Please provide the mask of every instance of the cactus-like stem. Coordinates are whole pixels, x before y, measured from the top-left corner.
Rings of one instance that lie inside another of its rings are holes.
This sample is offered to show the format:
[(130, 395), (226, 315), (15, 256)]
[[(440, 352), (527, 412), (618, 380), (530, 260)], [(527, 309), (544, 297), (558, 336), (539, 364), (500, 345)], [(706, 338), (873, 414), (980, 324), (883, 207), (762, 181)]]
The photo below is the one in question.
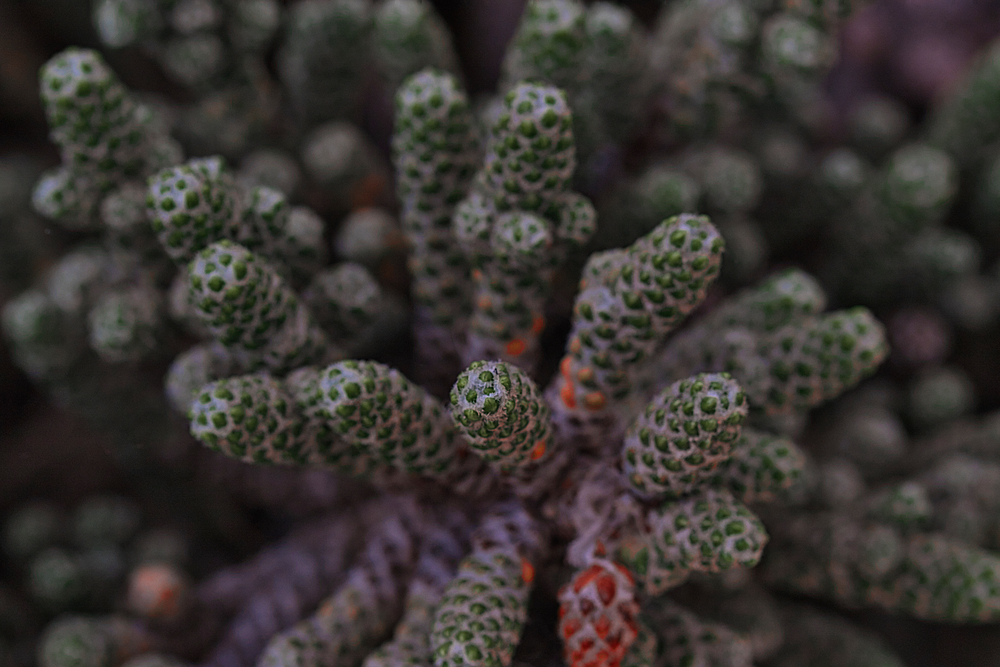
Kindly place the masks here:
[(429, 667), (433, 662), (430, 636), (437, 607), (440, 603), (446, 587), (453, 579), (459, 561), (468, 549), (465, 540), (468, 530), (468, 523), (459, 512), (445, 510), (446, 520), (442, 523), (431, 527), (422, 535), (421, 550), (406, 598), (403, 614), (391, 640), (381, 646), (364, 660), (363, 667), (394, 667), (400, 665), (411, 665), (415, 667)]
[[(126, 177), (139, 175), (142, 169), (147, 138), (138, 117), (136, 104), (129, 93), (97, 52), (83, 49), (69, 49), (54, 57), (42, 70), (40, 88), (50, 128), (50, 137), (61, 149), (64, 164), (74, 169), (86, 171), (99, 190)], [(94, 122), (93, 113), (100, 114), (100, 121)]]
[(406, 379), (399, 371), (375, 362), (344, 361), (326, 368), (314, 386), (312, 401), (334, 431), (343, 439), (361, 448), (371, 457), (399, 470), (428, 476), (469, 493), (487, 493), (495, 482), (495, 478), (480, 460), (467, 452), (442, 405), (424, 389)]
[(231, 378), (211, 383), (202, 388), (191, 403), (190, 414), (192, 435), (210, 448), (247, 462), (296, 464), (301, 465), (322, 463), (321, 452), (317, 451), (317, 443), (310, 438), (304, 422), (287, 390), (277, 381), (265, 374)]
[(137, 102), (112, 71), (99, 53), (86, 49), (70, 48), (53, 57), (42, 69), (40, 76), (40, 91), (50, 128), (50, 139), (60, 147), (62, 166), (48, 173), (39, 181), (33, 197), (36, 210), (74, 229), (87, 230), (95, 227), (100, 198), (110, 190), (130, 179), (144, 176), (162, 165), (162, 160), (179, 157), (179, 149), (162, 127), (158, 127), (150, 110)]
[(88, 314), (90, 346), (104, 359), (111, 362), (137, 361), (152, 356), (163, 342), (164, 330), (162, 296), (150, 285), (146, 284), (119, 291), (105, 292)]
[(427, 67), (432, 67), (451, 72), (459, 71), (457, 58), (451, 36), (441, 18), (428, 0), (388, 0), (375, 11), (373, 44), (375, 55), (389, 90), (396, 90), (404, 79), (411, 74)]
[(826, 297), (817, 280), (801, 270), (791, 269), (775, 275), (730, 297), (704, 317), (674, 336), (657, 356), (655, 374), (661, 377), (679, 379), (700, 372), (720, 370), (725, 366), (723, 359), (728, 348), (725, 332), (734, 329), (746, 329), (752, 332), (767, 333), (785, 325), (792, 324), (807, 316), (820, 314), (826, 304)]
[[(683, 215), (667, 220), (627, 249), (626, 254), (612, 253), (604, 257), (613, 260), (599, 268), (591, 264), (590, 272), (597, 271), (598, 281), (584, 273), (585, 287), (576, 298), (573, 327), (557, 379), (548, 390), (557, 420), (564, 424), (567, 434), (608, 429), (608, 420), (613, 421), (614, 407), (625, 405), (635, 398), (635, 385), (641, 364), (680, 321), (701, 302), (719, 270), (724, 242), (706, 217)], [(590, 442), (601, 442), (596, 433), (588, 433)]]
[(255, 363), (275, 372), (280, 372), (322, 360), (334, 352), (325, 334), (312, 319), (308, 311), (273, 268), (257, 255), (232, 242), (222, 241), (210, 246), (201, 252), (188, 268), (189, 298), (201, 323), (224, 345), (244, 351)]
[(819, 595), (851, 607), (874, 606), (887, 610), (904, 611), (912, 617), (942, 622), (973, 623), (995, 622), (1000, 615), (1000, 590), (996, 584), (1000, 562), (995, 554), (940, 535), (928, 534), (902, 535), (891, 527), (865, 525), (845, 514), (794, 514), (773, 527), (774, 537), (763, 576), (770, 585), (800, 594)]
[[(216, 586), (227, 580), (238, 585), (245, 597), (223, 636), (203, 663), (207, 667), (223, 667), (234, 664), (253, 664), (272, 636), (289, 628), (309, 615), (329, 592), (341, 583), (365, 527), (351, 512), (332, 518), (326, 518), (309, 525), (305, 532), (301, 532), (245, 564), (216, 574), (213, 578)], [(269, 562), (274, 571), (261, 572)], [(272, 613), (261, 613), (261, 609), (269, 609)], [(259, 578), (252, 576), (258, 573), (265, 574)], [(367, 508), (361, 506), (362, 517)]]
[(541, 80), (563, 88), (573, 88), (579, 83), (582, 76), (581, 61), (588, 43), (585, 30), (586, 10), (578, 0), (533, 0), (527, 6), (503, 65), (507, 88), (520, 80)]
[(272, 638), (258, 662), (259, 667), (301, 667), (322, 666), (327, 667), (361, 660), (390, 630), (401, 609), (407, 583), (411, 575), (417, 551), (417, 527), (405, 517), (389, 516), (376, 525), (359, 562), (347, 573), (346, 580), (333, 594), (323, 601), (315, 614)]
[(730, 457), (721, 465), (716, 477), (718, 482), (729, 490), (741, 502), (749, 504), (775, 501), (802, 481), (808, 462), (806, 455), (793, 441), (751, 428), (743, 428), (739, 438), (733, 443)]
[[(417, 356), (422, 375), (426, 375), (435, 364), (449, 373), (457, 373), (460, 367), (459, 355), (471, 298), (468, 282), (469, 268), (458, 247), (451, 229), (451, 217), (456, 205), (466, 195), (480, 157), (479, 138), (467, 97), (455, 77), (427, 68), (407, 79), (396, 95), (396, 124), (393, 139), (393, 157), (402, 209), (401, 220), (404, 232), (411, 246), (410, 269), (414, 277), (413, 292), (416, 303)], [(442, 378), (433, 382), (435, 386), (452, 380)], [(449, 360), (439, 365), (441, 358)]]
[(468, 342), (463, 356), (466, 361), (488, 358), (499, 358), (532, 370), (537, 366), (540, 354), (540, 336), (544, 328), (544, 309), (553, 270), (547, 264), (553, 250), (554, 236), (550, 224), (544, 219), (527, 213), (515, 212), (498, 216), (490, 241), (495, 257), (482, 272), (477, 288), (474, 313), (469, 324)]
[(236, 183), (220, 157), (191, 160), (185, 165), (167, 168), (155, 175), (150, 181), (147, 203), (149, 219), (165, 251), (176, 262), (183, 264), (193, 260), (197, 253), (211, 244), (224, 239), (235, 239), (240, 233), (239, 222), (245, 206)]
[(757, 341), (753, 352), (743, 352), (740, 345), (734, 347), (725, 365), (745, 388), (752, 407), (771, 414), (808, 409), (838, 395), (872, 372), (888, 355), (884, 328), (866, 308), (856, 308), (845, 311), (836, 311), (781, 328)]
[(518, 506), (501, 507), (486, 518), (474, 534), (472, 552), (461, 561), (456, 578), (449, 583), (434, 618), (431, 639), (435, 667), (506, 665), (510, 664), (527, 617), (527, 604), (543, 544), (539, 526)]
[(622, 454), (622, 466), (634, 492), (646, 497), (679, 496), (691, 493), (713, 475), (720, 464), (728, 460), (735, 442), (740, 434), (740, 427), (749, 410), (745, 394), (738, 384), (727, 374), (703, 374), (676, 383), (656, 397), (628, 429)]
[(550, 412), (533, 380), (517, 367), (503, 362), (474, 362), (459, 377), (450, 394), (451, 417), (476, 454), (503, 471), (532, 467), (549, 453), (554, 443)]
[(695, 571), (717, 573), (737, 567), (754, 567), (760, 559), (769, 536), (759, 518), (726, 491), (705, 490), (678, 501), (668, 501), (659, 508), (648, 513), (643, 534), (628, 537), (620, 546), (619, 558), (635, 573), (647, 592), (654, 596), (681, 584)]
[(359, 264), (349, 262), (315, 273), (302, 295), (302, 300), (315, 316), (317, 321), (340, 348), (349, 349), (361, 341), (378, 317), (389, 305), (389, 298), (369, 271)]
[(563, 91), (553, 87), (524, 83), (518, 85), (505, 96), (503, 111), (492, 129), (484, 166), (485, 181), (498, 211), (516, 210), (535, 211), (545, 215), (561, 193), (568, 191), (575, 166), (575, 154), (573, 136), (573, 116)]
[(336, 118), (352, 118), (357, 111), (362, 92), (362, 66), (370, 51), (370, 35), (373, 28), (372, 11), (368, 4), (359, 0), (339, 0), (335, 2), (312, 1), (297, 4), (289, 14), (283, 48), (278, 55), (278, 69), (280, 78), (287, 90), (292, 104), (303, 123), (309, 125)]

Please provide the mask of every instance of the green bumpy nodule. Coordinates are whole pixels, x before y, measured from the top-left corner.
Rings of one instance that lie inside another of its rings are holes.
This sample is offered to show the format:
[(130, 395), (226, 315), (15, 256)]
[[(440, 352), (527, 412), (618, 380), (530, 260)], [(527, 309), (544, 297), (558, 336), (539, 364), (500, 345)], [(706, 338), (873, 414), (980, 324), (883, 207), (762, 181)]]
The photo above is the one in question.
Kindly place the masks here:
[(563, 91), (553, 87), (522, 82), (505, 96), (503, 111), (492, 129), (484, 167), (486, 183), (500, 211), (515, 209), (548, 213), (547, 209), (555, 204), (559, 195), (569, 190), (576, 162), (573, 135), (573, 117)]
[(905, 146), (893, 153), (883, 171), (879, 188), (879, 194), (886, 213), (899, 229), (893, 238), (906, 238), (914, 232), (941, 221), (955, 198), (958, 188), (958, 169), (951, 157), (944, 151), (918, 143)]
[(85, 174), (66, 166), (60, 166), (45, 172), (36, 184), (32, 199), (33, 208), (43, 216), (58, 221), (65, 227), (76, 230), (87, 230), (93, 228), (93, 220), (100, 196), (91, 180)]
[(393, 633), (393, 637), (365, 658), (362, 667), (428, 667), (432, 661), (432, 650), (430, 644), (430, 635), (436, 610), (447, 585), (454, 578), (458, 563), (466, 550), (464, 538), (469, 525), (461, 519), (454, 525), (450, 519), (459, 517), (448, 512), (447, 523), (429, 527), (421, 535), (420, 550), (414, 572), (407, 591), (402, 616)]
[[(645, 97), (648, 89), (647, 68), (649, 46), (646, 31), (636, 16), (625, 7), (607, 2), (596, 2), (588, 7), (585, 23), (586, 50), (583, 55), (583, 71), (588, 72), (587, 90), (602, 121), (602, 128), (613, 141), (622, 142), (628, 139), (640, 125), (647, 106)], [(680, 212), (694, 209), (684, 207), (675, 212)]]
[[(478, 132), (467, 98), (458, 81), (451, 75), (431, 69), (426, 69), (406, 79), (396, 96), (396, 122), (392, 141), (393, 161), (397, 178), (397, 193), (401, 203), (401, 224), (412, 248), (409, 266), (413, 279), (412, 291), (416, 303), (418, 322), (447, 327), (444, 355), (457, 355), (452, 339), (462, 327), (470, 306), (468, 267), (452, 231), (452, 214), (469, 189), (481, 156)], [(418, 335), (419, 356), (436, 356), (432, 333), (428, 339)]]
[[(734, 336), (746, 338), (767, 333), (809, 316), (818, 315), (826, 306), (826, 296), (818, 282), (810, 275), (798, 269), (791, 269), (772, 276), (759, 283), (728, 298), (706, 316), (673, 337), (658, 357), (657, 374), (665, 378), (683, 378), (702, 371), (724, 368)], [(746, 330), (744, 337), (738, 330)]]
[(234, 180), (227, 172), (222, 158), (213, 157), (193, 160), (183, 165), (164, 169), (150, 179), (147, 201), (147, 212), (153, 228), (167, 254), (179, 265), (191, 261), (197, 253), (211, 244), (224, 239), (236, 239), (239, 234), (242, 203)]
[(583, 248), (591, 239), (597, 231), (597, 211), (589, 198), (576, 192), (568, 191), (558, 198), (557, 204), (559, 215), (554, 229), (556, 241), (560, 246), (557, 255), (563, 255)]
[(560, 393), (563, 404), (572, 409), (581, 403), (588, 410), (601, 411), (609, 399), (623, 399), (631, 394), (633, 381), (639, 372), (639, 363), (650, 355), (671, 330), (701, 302), (719, 270), (724, 241), (707, 217), (684, 214), (666, 220), (623, 252), (604, 253), (601, 266), (591, 263), (585, 273), (586, 287), (576, 298), (573, 327), (568, 344), (568, 363), (564, 362)]
[(742, 633), (735, 632), (726, 624), (709, 621), (700, 617), (664, 596), (649, 604), (645, 611), (650, 625), (656, 629), (657, 644), (656, 651), (656, 664), (675, 665), (724, 665), (728, 667), (751, 667), (754, 657), (751, 639)]
[(396, 89), (405, 77), (425, 67), (435, 67), (450, 71), (458, 71), (457, 57), (446, 25), (428, 0), (387, 0), (376, 10), (374, 20), (374, 53), (389, 89)]
[(93, 23), (103, 44), (111, 48), (120, 48), (154, 36), (162, 26), (161, 10), (156, 0), (100, 0), (95, 3), (92, 11)]
[(271, 255), (280, 251), (277, 245), (285, 234), (290, 214), (290, 208), (286, 196), (281, 191), (265, 186), (255, 186), (248, 191), (246, 206), (243, 212), (243, 224), (238, 227), (235, 240), (249, 249)]
[(457, 459), (455, 431), (439, 402), (422, 388), (410, 382), (397, 370), (376, 362), (351, 360), (334, 364), (324, 370), (315, 386), (315, 401), (321, 413), (342, 438), (363, 448), (393, 467), (417, 474), (442, 477), (461, 465)]
[(647, 531), (634, 546), (626, 544), (619, 554), (622, 561), (636, 573), (650, 595), (657, 595), (684, 582), (693, 571), (716, 573), (738, 567), (753, 568), (760, 560), (768, 535), (761, 520), (727, 491), (704, 490), (696, 495), (678, 501), (669, 501), (646, 516)]
[(873, 495), (867, 502), (867, 516), (878, 522), (896, 527), (904, 532), (913, 532), (930, 524), (934, 513), (934, 508), (928, 488), (920, 482), (911, 480), (890, 487)]
[(50, 128), (50, 137), (61, 149), (64, 164), (76, 170), (86, 171), (101, 188), (139, 173), (143, 165), (146, 147), (145, 134), (136, 114), (136, 106), (129, 94), (98, 52), (90, 50), (71, 48), (55, 56), (41, 69), (40, 90)]
[(268, 186), (253, 186), (246, 194), (246, 203), (240, 224), (234, 228), (232, 239), (249, 249), (274, 259), (281, 268), (288, 267), (296, 277), (313, 275), (325, 262), (326, 256), (325, 242), (323, 238), (325, 223), (317, 214), (307, 207), (291, 207), (284, 193)]
[(188, 267), (188, 280), (191, 302), (198, 317), (205, 325), (224, 345), (241, 347), (250, 351), (260, 350), (269, 344), (288, 321), (295, 316), (299, 308), (298, 298), (272, 268), (256, 255), (241, 246), (229, 241), (220, 241), (201, 251)]
[(743, 326), (755, 331), (767, 332), (792, 322), (795, 318), (819, 314), (826, 307), (826, 295), (817, 280), (807, 273), (798, 269), (790, 269), (774, 275), (752, 288), (745, 290), (719, 307), (711, 316), (715, 325), (728, 327)]
[(763, 574), (764, 580), (771, 586), (794, 593), (825, 597), (847, 607), (873, 606), (927, 621), (954, 623), (977, 623), (996, 622), (1000, 616), (1000, 560), (995, 553), (940, 534), (904, 534), (892, 526), (866, 524), (844, 514), (800, 513), (773, 527), (777, 536), (769, 551)]
[(740, 426), (748, 414), (748, 403), (742, 389), (727, 373), (700, 375), (677, 382), (656, 397), (630, 427), (626, 433), (623, 452), (623, 470), (634, 491), (645, 497), (671, 496), (676, 497), (692, 492), (705, 480), (714, 474), (719, 465), (729, 458), (732, 445), (740, 435)]
[(1000, 618), (1000, 586), (997, 582), (1000, 562), (995, 553), (934, 535), (916, 535), (907, 540), (905, 557), (898, 571), (878, 584), (878, 591), (869, 595), (882, 608), (900, 610), (918, 618), (949, 623), (995, 622)]
[(361, 660), (368, 649), (389, 629), (385, 616), (395, 611), (379, 604), (379, 600), (373, 599), (368, 589), (356, 586), (349, 582), (326, 600), (317, 613), (271, 639), (257, 663), (261, 667), (313, 667), (317, 665), (353, 664)]
[(161, 341), (164, 326), (159, 295), (151, 286), (142, 285), (123, 290), (115, 290), (102, 295), (88, 314), (90, 346), (106, 361), (115, 362), (137, 361), (155, 353)]
[(553, 444), (553, 431), (550, 419), (550, 411), (534, 381), (516, 366), (500, 361), (479, 361), (472, 364), (458, 377), (450, 396), (452, 418), (475, 452), (481, 457), (496, 464), (502, 471), (528, 465), (542, 458)]
[(402, 206), (403, 228), (410, 234), (421, 235), (428, 234), (450, 236), (451, 212), (466, 194), (480, 160), (480, 146), (474, 118), (465, 93), (454, 76), (431, 69), (426, 69), (406, 79), (396, 96), (396, 123), (392, 142), (393, 160), (397, 175), (397, 190)]
[(509, 664), (519, 641), (522, 628), (527, 618), (527, 603), (531, 587), (522, 578), (522, 562), (514, 549), (500, 547), (471, 553), (461, 562), (457, 576), (447, 587), (435, 616), (431, 639), (435, 667), (503, 667)]
[(39, 643), (39, 664), (43, 667), (110, 667), (114, 662), (115, 646), (107, 630), (99, 621), (83, 617), (73, 616), (55, 621), (46, 631)]
[(717, 472), (718, 482), (727, 488), (739, 500), (744, 503), (771, 502), (776, 500), (803, 478), (808, 461), (804, 452), (792, 440), (750, 428), (744, 428), (739, 438), (733, 443), (730, 458), (726, 460)]
[(385, 308), (387, 297), (376, 280), (365, 267), (359, 264), (347, 262), (315, 274), (308, 288), (303, 292), (302, 299), (319, 322), (337, 340), (353, 340), (362, 335), (366, 327), (375, 322), (381, 310)]
[(504, 61), (504, 78), (508, 85), (524, 80), (540, 80), (564, 88), (574, 88), (580, 83), (584, 70), (581, 66), (587, 44), (587, 38), (585, 30), (586, 10), (577, 0), (531, 0), (525, 9)]
[(482, 268), (493, 259), (493, 249), (491, 243), (492, 231), (496, 224), (497, 213), (489, 198), (481, 192), (473, 191), (455, 207), (452, 218), (452, 232), (468, 263), (473, 268)]
[(250, 463), (269, 463), (304, 464), (317, 462), (308, 445), (312, 444), (304, 436), (304, 421), (298, 413), (292, 399), (278, 381), (265, 374), (229, 378), (211, 383), (202, 388), (191, 402), (189, 414), (192, 435), (211, 449)]
[(364, 64), (369, 55), (373, 25), (372, 9), (369, 3), (363, 0), (310, 1), (297, 3), (288, 13), (283, 48), (278, 52), (277, 65), (279, 77), (295, 110), (307, 124), (353, 116), (360, 101), (363, 80)]
[(885, 329), (866, 308), (858, 308), (828, 313), (786, 326), (761, 339), (753, 359), (748, 366), (742, 366), (741, 354), (737, 354), (733, 374), (744, 386), (752, 406), (770, 414), (811, 408), (838, 395), (872, 372), (888, 356)]
[(475, 297), (475, 309), (469, 324), (469, 338), (465, 356), (472, 359), (495, 358), (517, 361), (530, 367), (537, 359), (539, 339), (554, 257), (554, 240), (551, 226), (545, 219), (532, 214), (517, 211), (498, 216), (491, 234), (492, 260), (486, 264)]
[(403, 616), (394, 634), (393, 639), (383, 644), (365, 658), (362, 667), (427, 667), (430, 663), (431, 652), (429, 640), (429, 632), (434, 612), (439, 601), (439, 595), (420, 599), (408, 595)]
[[(703, 300), (708, 288), (718, 272), (724, 242), (721, 236), (706, 216), (684, 214), (665, 221), (650, 233), (641, 238), (628, 249), (630, 262), (619, 271), (614, 287), (629, 315), (647, 314), (652, 329), (657, 339), (665, 335), (682, 320)], [(644, 328), (637, 322), (628, 322), (637, 329)]]
[(81, 332), (75, 331), (73, 319), (42, 290), (34, 289), (24, 292), (6, 303), (0, 313), (0, 326), (11, 348), (12, 355), (22, 369), (31, 377), (38, 380), (53, 379), (68, 370), (83, 348)]
[(146, 208), (147, 188), (139, 182), (130, 181), (108, 194), (99, 205), (100, 219), (103, 224), (108, 244), (114, 250), (120, 249), (137, 255), (146, 266), (158, 267), (164, 264), (164, 252), (147, 218)]
[(495, 258), (502, 270), (518, 273), (540, 269), (547, 264), (551, 264), (554, 239), (552, 227), (545, 219), (529, 213), (514, 211), (499, 216), (493, 229), (491, 243)]
[(659, 640), (655, 631), (651, 629), (648, 623), (640, 617), (636, 622), (638, 633), (636, 638), (621, 661), (620, 667), (653, 667), (657, 664)]
[(260, 667), (310, 667), (340, 665), (357, 665), (387, 635), (398, 616), (416, 553), (414, 527), (396, 516), (377, 523), (370, 531), (367, 545), (355, 564), (346, 574), (345, 581), (328, 597), (322, 601), (315, 613), (272, 637), (256, 663)]

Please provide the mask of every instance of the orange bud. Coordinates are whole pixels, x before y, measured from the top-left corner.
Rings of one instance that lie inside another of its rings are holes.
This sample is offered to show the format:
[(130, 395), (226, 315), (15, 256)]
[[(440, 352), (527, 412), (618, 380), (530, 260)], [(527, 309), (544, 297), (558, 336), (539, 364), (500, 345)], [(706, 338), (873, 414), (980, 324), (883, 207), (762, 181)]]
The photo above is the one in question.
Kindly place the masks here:
[(183, 611), (188, 600), (189, 584), (184, 574), (171, 565), (151, 564), (138, 567), (131, 573), (127, 595), (128, 605), (136, 614), (151, 619), (172, 620), (178, 618)]
[(533, 582), (535, 576), (535, 572), (534, 568), (532, 564), (526, 560), (522, 560), (521, 567), (521, 574), (522, 578), (525, 582), (529, 584)]
[(526, 348), (526, 345), (524, 341), (520, 339), (513, 339), (506, 344), (505, 349), (507, 353), (512, 356), (518, 356), (524, 352)]
[(546, 451), (546, 444), (544, 440), (539, 440), (534, 446), (530, 454), (530, 458), (532, 461), (536, 461), (540, 459), (545, 455)]

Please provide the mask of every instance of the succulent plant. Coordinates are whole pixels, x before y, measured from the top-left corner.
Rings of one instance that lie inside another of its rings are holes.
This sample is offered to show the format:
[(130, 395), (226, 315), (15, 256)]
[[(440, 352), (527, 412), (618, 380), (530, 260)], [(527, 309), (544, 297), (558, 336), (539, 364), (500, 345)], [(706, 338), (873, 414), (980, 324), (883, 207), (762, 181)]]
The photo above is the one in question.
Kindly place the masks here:
[[(106, 47), (140, 46), (188, 93), (176, 106), (126, 89), (96, 50), (68, 49), (47, 62), (40, 77), (42, 103), (61, 162), (29, 187), (0, 168), (0, 241), (34, 209), (64, 227), (60, 241), (83, 241), (11, 291), (1, 322), (16, 363), (62, 404), (112, 432), (133, 493), (185, 528), (150, 526), (131, 500), (103, 497), (77, 507), (69, 522), (52, 502), (32, 503), (5, 522), (3, 547), (27, 604), (44, 617), (126, 610), (130, 616), (58, 616), (37, 642), (42, 667), (311, 667), (337, 664), (507, 667), (566, 663), (576, 667), (679, 665), (901, 664), (892, 653), (850, 622), (789, 604), (772, 591), (814, 597), (847, 609), (873, 607), (933, 623), (991, 623), (1000, 620), (1000, 466), (996, 420), (975, 415), (994, 403), (988, 340), (1000, 308), (997, 270), (981, 266), (996, 255), (997, 165), (993, 48), (922, 128), (891, 98), (871, 97), (852, 113), (840, 138), (828, 131), (823, 89), (851, 3), (664, 2), (651, 31), (622, 4), (529, 0), (503, 59), (495, 95), (469, 98), (450, 28), (427, 0), (99, 0), (92, 12)], [(0, 599), (0, 662), (35, 641)], [(253, 515), (226, 494), (239, 485), (257, 487)], [(205, 470), (228, 467), (227, 482), (204, 483)], [(888, 357), (893, 371), (866, 381)], [(188, 448), (178, 422), (204, 447)]]

